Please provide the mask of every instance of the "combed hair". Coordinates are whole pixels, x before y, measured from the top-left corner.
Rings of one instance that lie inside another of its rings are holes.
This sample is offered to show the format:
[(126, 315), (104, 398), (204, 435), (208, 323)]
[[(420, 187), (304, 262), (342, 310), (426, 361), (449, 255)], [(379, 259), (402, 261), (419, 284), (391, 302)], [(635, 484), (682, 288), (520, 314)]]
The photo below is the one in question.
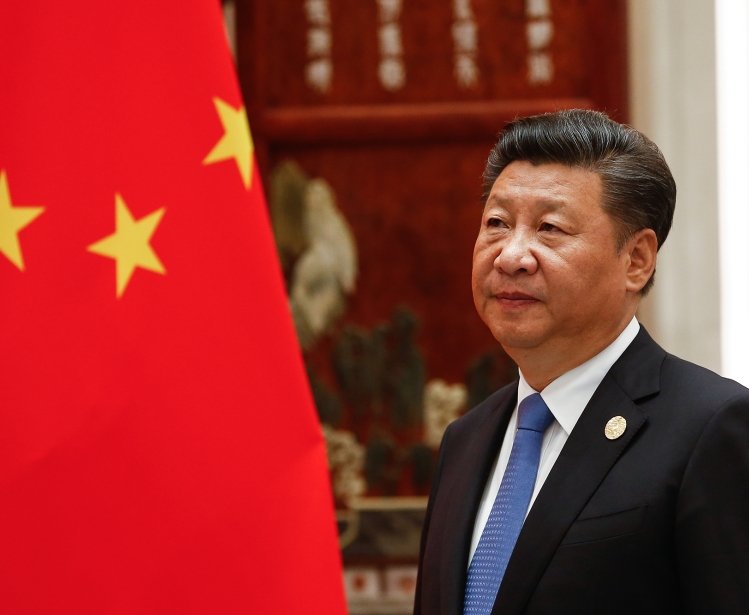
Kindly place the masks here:
[[(676, 201), (676, 186), (670, 170), (660, 149), (649, 139), (637, 130), (612, 120), (603, 112), (574, 109), (516, 119), (508, 124), (501, 133), (488, 158), (483, 177), (484, 201), (488, 196), (492, 187), (503, 170), (513, 161), (527, 161), (533, 164), (555, 163), (586, 169), (598, 174), (602, 182), (602, 206), (618, 225), (617, 249), (621, 249), (631, 235), (644, 228), (652, 228), (656, 235), (659, 249), (665, 241), (671, 227)], [(641, 292), (646, 293), (654, 283), (652, 276)]]

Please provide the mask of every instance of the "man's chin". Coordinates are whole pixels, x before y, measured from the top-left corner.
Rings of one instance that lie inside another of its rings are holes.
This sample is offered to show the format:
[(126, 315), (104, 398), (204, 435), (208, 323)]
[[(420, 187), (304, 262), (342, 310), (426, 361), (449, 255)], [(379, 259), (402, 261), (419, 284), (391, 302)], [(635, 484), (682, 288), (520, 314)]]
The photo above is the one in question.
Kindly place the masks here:
[(512, 351), (520, 351), (538, 348), (543, 341), (543, 336), (537, 331), (532, 331), (524, 330), (520, 331), (516, 330), (509, 331), (504, 328), (501, 330), (493, 331), (494, 337), (500, 344), (508, 355), (512, 356)]

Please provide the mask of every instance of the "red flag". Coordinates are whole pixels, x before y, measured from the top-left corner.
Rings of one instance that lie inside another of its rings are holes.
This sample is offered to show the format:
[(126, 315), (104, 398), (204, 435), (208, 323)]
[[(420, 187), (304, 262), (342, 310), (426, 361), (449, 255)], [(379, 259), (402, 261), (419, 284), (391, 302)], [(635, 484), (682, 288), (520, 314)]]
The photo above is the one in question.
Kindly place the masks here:
[(324, 448), (292, 328), (241, 99), (224, 34), (220, 8), (216, 1), (132, 0), (125, 2), (27, 0), (4, 3), (0, 11), (0, 428), (0, 612), (4, 614), (247, 614), (343, 613), (345, 607)]

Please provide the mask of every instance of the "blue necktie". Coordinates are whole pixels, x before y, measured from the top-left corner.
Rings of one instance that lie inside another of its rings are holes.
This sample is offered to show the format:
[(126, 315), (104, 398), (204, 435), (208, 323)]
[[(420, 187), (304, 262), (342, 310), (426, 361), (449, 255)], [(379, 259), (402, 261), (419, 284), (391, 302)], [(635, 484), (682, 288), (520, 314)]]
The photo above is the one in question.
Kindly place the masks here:
[(463, 615), (485, 615), (490, 614), (512, 552), (522, 527), (535, 484), (544, 432), (554, 419), (540, 394), (536, 393), (527, 397), (520, 403), (518, 425), (509, 460), (497, 495), (468, 570)]

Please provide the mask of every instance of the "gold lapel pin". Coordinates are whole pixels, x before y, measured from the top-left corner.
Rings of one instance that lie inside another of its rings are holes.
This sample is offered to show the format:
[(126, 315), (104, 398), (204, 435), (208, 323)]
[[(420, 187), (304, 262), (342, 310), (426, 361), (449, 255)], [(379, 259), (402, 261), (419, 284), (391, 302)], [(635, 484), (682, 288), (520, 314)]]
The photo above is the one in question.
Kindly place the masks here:
[(604, 432), (607, 439), (614, 440), (622, 436), (626, 429), (627, 423), (625, 418), (621, 416), (614, 416), (606, 424)]

